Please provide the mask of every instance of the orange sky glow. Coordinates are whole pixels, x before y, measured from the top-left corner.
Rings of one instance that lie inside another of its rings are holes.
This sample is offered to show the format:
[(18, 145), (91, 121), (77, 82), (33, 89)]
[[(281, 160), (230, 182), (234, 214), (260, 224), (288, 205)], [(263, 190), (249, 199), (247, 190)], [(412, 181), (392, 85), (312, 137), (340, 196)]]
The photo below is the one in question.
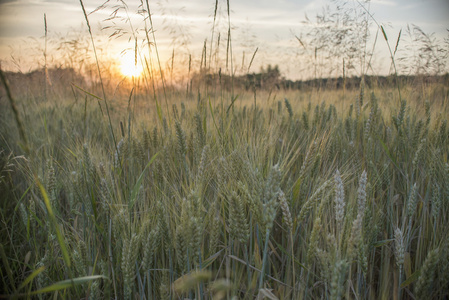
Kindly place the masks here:
[[(186, 76), (189, 70), (198, 70), (205, 66), (213, 71), (224, 70), (238, 74), (257, 71), (268, 65), (278, 65), (283, 76), (294, 79), (303, 79), (315, 76), (341, 76), (343, 62), (350, 75), (370, 74), (385, 75), (391, 73), (391, 61), (388, 48), (380, 30), (381, 25), (388, 36), (388, 42), (393, 51), (400, 31), (401, 37), (396, 55), (401, 73), (415, 73), (409, 66), (413, 60), (412, 54), (420, 50), (413, 39), (420, 38), (420, 29), (433, 45), (447, 51), (449, 43), (449, 2), (445, 0), (411, 0), (336, 1), (286, 0), (276, 2), (263, 0), (230, 1), (231, 12), (228, 19), (226, 1), (218, 1), (216, 18), (214, 23), (215, 1), (196, 0), (188, 2), (169, 0), (149, 3), (152, 16), (153, 29), (148, 19), (147, 6), (139, 7), (140, 1), (110, 1), (105, 4), (97, 0), (85, 0), (84, 4), (93, 33), (98, 56), (103, 65), (116, 65), (124, 77), (138, 76), (148, 66), (157, 70), (157, 53), (163, 70), (173, 76)], [(0, 0), (0, 62), (3, 69), (26, 72), (44, 65), (81, 67), (95, 62), (92, 45), (87, 30), (86, 22), (79, 2), (64, 0)], [(363, 37), (361, 30), (369, 35), (366, 43), (359, 42), (350, 47), (340, 49), (338, 53), (332, 49), (325, 49), (325, 42), (333, 37), (331, 31), (322, 34), (323, 46), (310, 35), (314, 28), (327, 27), (324, 23), (318, 24), (315, 15), (326, 14), (329, 18), (333, 12), (339, 14), (341, 19), (332, 23), (338, 31), (334, 37), (345, 30), (344, 15), (353, 19), (351, 24), (363, 26), (353, 32), (354, 39), (347, 39), (342, 42), (347, 43)], [(440, 57), (441, 63), (428, 72), (448, 72), (447, 58)], [(231, 25), (231, 43), (228, 49), (228, 25)], [(44, 13), (47, 21), (47, 37), (45, 40)], [(226, 50), (232, 48), (232, 63)], [(361, 51), (348, 54), (354, 47)], [(158, 54), (153, 43), (156, 38)], [(320, 74), (312, 74), (318, 67)], [(138, 65), (134, 64), (136, 54)], [(416, 71), (421, 67), (416, 63)]]

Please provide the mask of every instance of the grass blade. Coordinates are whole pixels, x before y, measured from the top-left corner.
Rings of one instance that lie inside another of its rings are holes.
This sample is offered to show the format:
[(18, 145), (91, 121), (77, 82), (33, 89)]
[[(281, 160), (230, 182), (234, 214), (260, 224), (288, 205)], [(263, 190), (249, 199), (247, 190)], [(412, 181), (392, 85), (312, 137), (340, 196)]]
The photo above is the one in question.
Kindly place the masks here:
[(151, 165), (158, 155), (158, 153), (156, 153), (151, 159), (146, 166), (140, 175), (137, 181), (132, 190), (129, 203), (129, 209), (130, 211), (133, 207), (137, 198), (138, 193), (145, 173), (149, 166)]
[(73, 286), (78, 285), (94, 280), (102, 278), (106, 279), (106, 277), (102, 275), (96, 275), (92, 276), (89, 276), (76, 278), (57, 282), (51, 285), (30, 293), (30, 295), (36, 295), (41, 294), (48, 293), (69, 288)]
[(30, 275), (22, 282), (18, 288), (19, 291), (21, 289), (28, 285), (35, 277), (45, 270), (45, 266), (43, 266), (33, 271), (31, 275)]
[(38, 186), (40, 190), (46, 206), (48, 215), (51, 222), (53, 226), (57, 236), (57, 240), (60, 246), (64, 261), (67, 267), (71, 267), (71, 262), (69, 254), (62, 235), (59, 229), (56, 218), (53, 212), (50, 202), (49, 198), (45, 189), (41, 183), (40, 182), (37, 176), (35, 176), (35, 181)]
[(14, 286), (14, 278), (10, 267), (8, 261), (2, 244), (0, 244), (0, 254), (2, 258), (3, 264), (5, 268), (10, 281), (12, 286)]

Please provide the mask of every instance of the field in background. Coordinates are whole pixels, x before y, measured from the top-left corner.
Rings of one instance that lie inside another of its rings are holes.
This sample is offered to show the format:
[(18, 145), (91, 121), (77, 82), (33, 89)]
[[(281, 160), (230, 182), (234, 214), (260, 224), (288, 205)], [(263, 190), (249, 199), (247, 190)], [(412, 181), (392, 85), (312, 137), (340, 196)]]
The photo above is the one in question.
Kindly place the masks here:
[(6, 74), (10, 84), (5, 82), (0, 90), (0, 257), (1, 297), (92, 299), (443, 299), (449, 297), (449, 132), (447, 124), (449, 113), (447, 76), (420, 76), (397, 79), (397, 73), (378, 81), (353, 80), (356, 84), (346, 86), (324, 85), (313, 82), (299, 88), (283, 85), (271, 67), (263, 72), (237, 76), (211, 72), (205, 65), (179, 82), (161, 79), (164, 75), (154, 73), (155, 62), (140, 79), (130, 78), (117, 82), (108, 70), (99, 68), (83, 78), (71, 68), (48, 69), (30, 74)]

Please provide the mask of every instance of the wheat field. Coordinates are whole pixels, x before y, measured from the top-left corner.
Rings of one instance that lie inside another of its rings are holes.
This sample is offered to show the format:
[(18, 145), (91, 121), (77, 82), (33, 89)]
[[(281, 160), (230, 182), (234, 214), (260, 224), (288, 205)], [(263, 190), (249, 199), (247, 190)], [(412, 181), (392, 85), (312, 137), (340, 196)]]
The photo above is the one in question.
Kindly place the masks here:
[[(146, 89), (142, 81), (133, 81), (115, 90), (105, 82), (87, 83), (80, 79), (41, 84), (2, 73), (0, 124), (0, 212), (1, 298), (76, 299), (447, 299), (449, 295), (449, 132), (448, 125), (449, 110), (447, 77), (439, 81), (418, 77), (414, 81), (393, 79), (391, 84), (363, 84), (346, 90), (313, 87), (301, 90), (275, 87), (271, 89), (223, 86), (221, 77), (201, 77), (186, 89), (167, 85), (166, 89)], [(98, 67), (99, 74), (107, 81), (108, 73)]]

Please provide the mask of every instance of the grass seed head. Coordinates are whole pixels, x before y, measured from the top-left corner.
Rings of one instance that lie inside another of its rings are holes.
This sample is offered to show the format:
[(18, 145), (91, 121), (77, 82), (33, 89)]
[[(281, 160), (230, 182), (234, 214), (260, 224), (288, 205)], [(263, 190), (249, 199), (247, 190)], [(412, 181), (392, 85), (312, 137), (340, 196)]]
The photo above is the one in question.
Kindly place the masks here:
[(334, 177), (335, 185), (335, 196), (334, 200), (335, 210), (335, 218), (337, 222), (341, 226), (344, 217), (345, 207), (344, 192), (344, 188), (340, 173), (338, 169), (337, 169)]

